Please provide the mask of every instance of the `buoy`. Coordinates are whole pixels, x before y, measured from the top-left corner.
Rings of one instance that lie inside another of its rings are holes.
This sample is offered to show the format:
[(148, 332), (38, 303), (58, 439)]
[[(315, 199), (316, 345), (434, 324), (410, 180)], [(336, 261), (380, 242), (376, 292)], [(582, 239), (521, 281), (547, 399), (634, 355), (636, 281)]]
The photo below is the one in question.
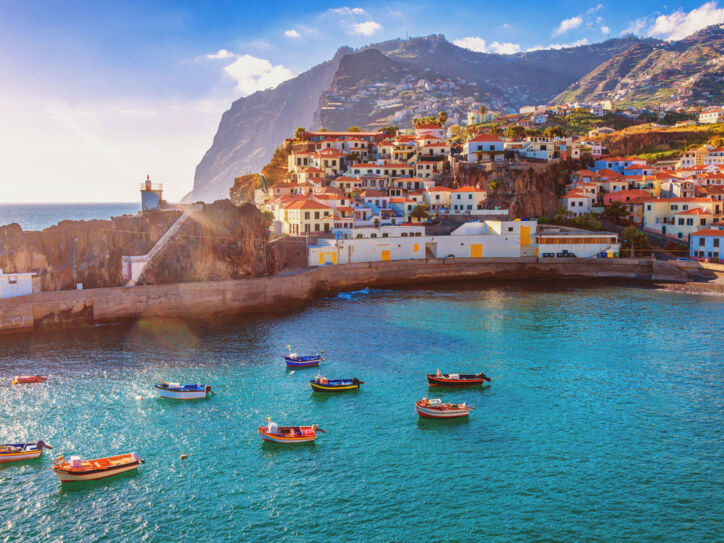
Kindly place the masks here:
[(18, 381), (16, 380), (14, 380), (10, 383), (13, 385), (14, 385), (18, 384)]
[(180, 457), (182, 460), (187, 458), (189, 456), (186, 454), (182, 454)]
[(289, 372), (289, 375), (293, 375), (295, 372), (295, 370), (293, 370)]
[(135, 399), (137, 400), (141, 400), (145, 398), (144, 397), (140, 395), (137, 395)]

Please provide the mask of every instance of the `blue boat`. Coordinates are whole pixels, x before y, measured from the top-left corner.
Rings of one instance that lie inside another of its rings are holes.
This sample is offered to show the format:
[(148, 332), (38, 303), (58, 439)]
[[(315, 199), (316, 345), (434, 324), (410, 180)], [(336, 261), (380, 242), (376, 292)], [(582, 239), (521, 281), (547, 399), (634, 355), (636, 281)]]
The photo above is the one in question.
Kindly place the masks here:
[(186, 384), (162, 382), (154, 385), (161, 397), (175, 399), (185, 400), (205, 398), (211, 394), (215, 394), (209, 385), (199, 384)]
[(292, 368), (300, 368), (317, 366), (322, 359), (321, 354), (310, 355), (306, 356), (300, 356), (292, 352), (291, 354), (283, 356), (287, 367)]

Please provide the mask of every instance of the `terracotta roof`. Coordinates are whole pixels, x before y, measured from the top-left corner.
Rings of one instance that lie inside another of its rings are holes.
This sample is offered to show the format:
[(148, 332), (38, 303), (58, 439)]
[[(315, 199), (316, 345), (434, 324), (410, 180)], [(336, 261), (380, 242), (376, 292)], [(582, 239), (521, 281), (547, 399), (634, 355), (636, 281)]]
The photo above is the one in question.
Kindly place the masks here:
[(724, 237), (724, 230), (708, 229), (703, 229), (693, 233), (689, 236), (695, 236), (716, 237)]
[(488, 134), (484, 133), (479, 135), (474, 138), (469, 140), (469, 142), (495, 142), (504, 143), (504, 141), (500, 139), (495, 136)]
[(452, 192), (486, 192), (485, 190), (474, 188), (476, 187), (470, 186), (464, 186), (453, 190)]
[(599, 171), (598, 170), (598, 175), (602, 177), (619, 177), (622, 175), (621, 174), (608, 168), (606, 168)]
[(373, 190), (366, 190), (360, 194), (364, 197), (386, 197), (386, 194), (381, 191)]
[(583, 177), (598, 176), (598, 174), (589, 170), (585, 169), (584, 170), (580, 170), (573, 173), (573, 175)]
[(698, 208), (694, 208), (696, 209), (692, 209), (675, 213), (677, 215), (683, 214), (688, 215), (711, 215), (713, 214), (709, 212)]
[(452, 189), (451, 189), (447, 187), (439, 186), (435, 186), (429, 189), (428, 188), (428, 192), (452, 192)]
[(340, 176), (335, 179), (335, 181), (349, 182), (351, 181), (356, 182), (354, 181), (359, 182), (360, 180), (359, 178), (346, 176)]
[(331, 207), (308, 198), (303, 200), (295, 200), (284, 206), (285, 209), (327, 209), (331, 210)]

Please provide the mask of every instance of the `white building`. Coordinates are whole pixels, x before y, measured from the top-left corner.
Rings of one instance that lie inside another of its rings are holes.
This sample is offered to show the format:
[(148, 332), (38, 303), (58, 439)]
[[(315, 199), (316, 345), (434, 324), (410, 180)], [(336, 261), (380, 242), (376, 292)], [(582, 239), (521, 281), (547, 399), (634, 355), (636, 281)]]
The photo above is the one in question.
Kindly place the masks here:
[(504, 148), (505, 142), (497, 137), (487, 134), (482, 134), (465, 143), (463, 147), (463, 153), (466, 157), (468, 162), (478, 162), (503, 161), (504, 157)]
[(568, 258), (572, 257), (585, 258), (605, 257), (610, 258), (617, 257), (620, 251), (620, 244), (617, 234), (609, 232), (582, 232), (560, 231), (541, 233), (537, 234), (538, 256), (542, 258)]
[(724, 108), (720, 107), (717, 107), (703, 111), (699, 115), (699, 123), (706, 124), (713, 124), (717, 123), (724, 122)]
[(33, 273), (4, 273), (0, 268), (0, 299), (27, 295), (40, 292), (40, 277)]
[(580, 189), (573, 189), (564, 195), (561, 199), (562, 204), (570, 216), (576, 216), (583, 215), (591, 211), (593, 200), (592, 195), (586, 193)]

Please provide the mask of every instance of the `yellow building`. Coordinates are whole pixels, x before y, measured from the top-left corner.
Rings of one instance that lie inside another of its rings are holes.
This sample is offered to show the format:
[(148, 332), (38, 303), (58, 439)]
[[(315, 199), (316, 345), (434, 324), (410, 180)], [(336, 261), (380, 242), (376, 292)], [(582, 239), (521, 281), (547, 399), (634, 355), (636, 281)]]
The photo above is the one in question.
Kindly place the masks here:
[(296, 200), (289, 203), (280, 208), (277, 214), (277, 220), (282, 221), (282, 232), (286, 234), (295, 235), (303, 235), (307, 233), (324, 232), (330, 232), (334, 225), (334, 217), (332, 208), (324, 204), (317, 202), (311, 199)]

